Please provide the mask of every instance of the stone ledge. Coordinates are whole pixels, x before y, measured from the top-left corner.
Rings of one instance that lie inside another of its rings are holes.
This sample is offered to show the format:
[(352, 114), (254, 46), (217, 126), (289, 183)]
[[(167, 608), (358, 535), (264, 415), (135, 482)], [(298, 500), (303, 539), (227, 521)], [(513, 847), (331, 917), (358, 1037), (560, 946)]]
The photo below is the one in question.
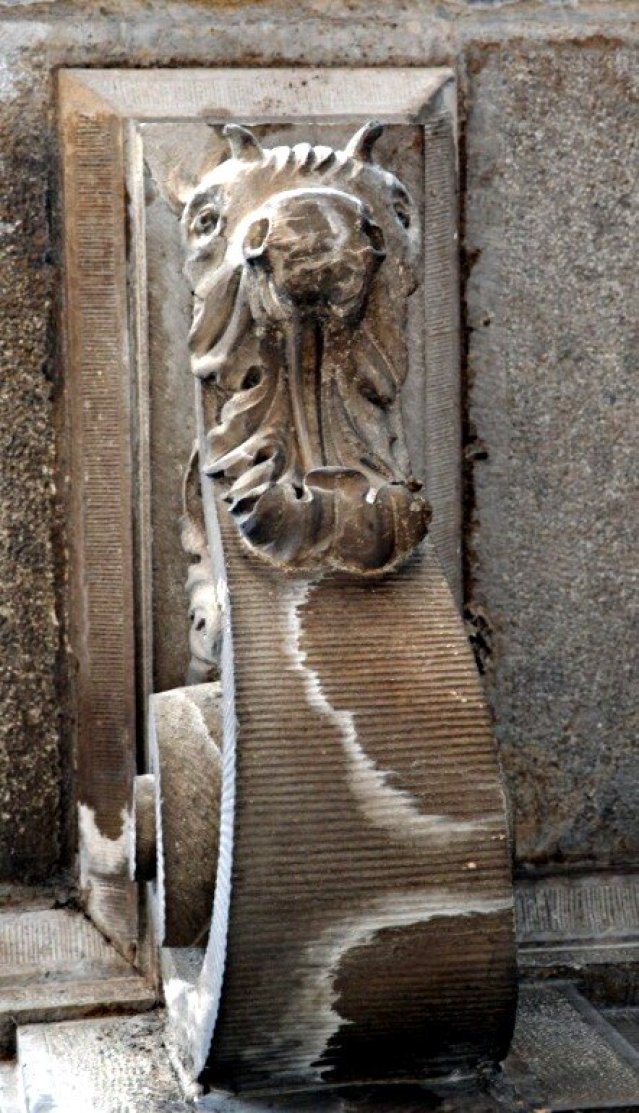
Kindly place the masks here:
[(156, 1003), (156, 995), (145, 979), (116, 952), (81, 913), (60, 909), (34, 907), (0, 913), (0, 1055), (12, 1053), (16, 1026), (43, 1021), (54, 1021), (94, 1015), (104, 1012), (145, 1011)]
[(523, 985), (513, 1047), (500, 1075), (446, 1085), (349, 1089), (318, 1094), (292, 1094), (275, 1097), (236, 1097), (215, 1093), (189, 1101), (183, 1097), (169, 1061), (161, 1012), (147, 1016), (40, 1025), (20, 1029), (18, 1037), (20, 1075), (26, 1099), (26, 1113), (45, 1108), (53, 1113), (100, 1113), (186, 1113), (188, 1109), (205, 1113), (406, 1113), (542, 1113), (595, 1113), (599, 1110), (639, 1110), (639, 1053), (618, 1028), (622, 1018), (626, 1029), (636, 1023), (636, 1016), (627, 1014), (613, 1025), (568, 984), (538, 985)]

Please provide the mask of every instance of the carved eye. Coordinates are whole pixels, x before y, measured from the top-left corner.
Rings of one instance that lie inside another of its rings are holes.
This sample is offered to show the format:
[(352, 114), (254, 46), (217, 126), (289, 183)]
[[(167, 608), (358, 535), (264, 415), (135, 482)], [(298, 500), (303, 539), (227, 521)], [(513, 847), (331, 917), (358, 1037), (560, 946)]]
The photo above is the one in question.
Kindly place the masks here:
[(399, 221), (405, 229), (409, 229), (411, 222), (411, 217), (406, 203), (401, 200), (396, 200), (394, 204), (394, 211)]
[(219, 221), (219, 214), (216, 208), (211, 205), (206, 205), (197, 215), (192, 222), (191, 229), (196, 235), (205, 235), (211, 233), (215, 228)]
[(392, 403), (393, 399), (388, 395), (381, 394), (371, 383), (364, 383), (360, 388), (360, 392), (363, 397), (377, 408), (384, 410), (388, 409)]

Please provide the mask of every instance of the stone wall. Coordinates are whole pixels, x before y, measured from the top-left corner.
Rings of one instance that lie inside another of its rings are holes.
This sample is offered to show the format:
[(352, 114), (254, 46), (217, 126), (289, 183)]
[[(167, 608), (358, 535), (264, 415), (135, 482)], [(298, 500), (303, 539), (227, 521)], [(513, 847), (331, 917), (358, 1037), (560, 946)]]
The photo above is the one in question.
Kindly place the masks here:
[(634, 351), (631, 338), (633, 267), (633, 50), (639, 18), (634, 3), (511, 2), (314, 0), (216, 3), (133, 0), (98, 4), (31, 0), (0, 0), (0, 138), (3, 166), (1, 197), (0, 474), (0, 876), (37, 879), (70, 860), (73, 832), (68, 718), (65, 703), (65, 552), (60, 365), (56, 337), (56, 300), (59, 284), (54, 74), (58, 66), (454, 64), (460, 78), (467, 355), (467, 591), (469, 624), (482, 660), (515, 810), (519, 866), (621, 867), (636, 859), (637, 757), (632, 751), (630, 579), (632, 574), (630, 491)]
[(469, 269), (468, 287), (470, 456), (474, 458), (474, 524), (470, 539), (472, 602), (486, 618), (490, 633), (489, 687), (501, 747), (516, 806), (519, 858), (530, 863), (622, 864), (636, 858), (639, 802), (639, 756), (631, 723), (637, 700), (631, 593), (638, 548), (630, 501), (637, 446), (637, 346), (630, 321), (637, 314), (636, 160), (637, 106), (632, 97), (632, 53), (618, 44), (600, 42), (552, 47), (523, 44), (470, 52), (467, 140), (466, 240)]

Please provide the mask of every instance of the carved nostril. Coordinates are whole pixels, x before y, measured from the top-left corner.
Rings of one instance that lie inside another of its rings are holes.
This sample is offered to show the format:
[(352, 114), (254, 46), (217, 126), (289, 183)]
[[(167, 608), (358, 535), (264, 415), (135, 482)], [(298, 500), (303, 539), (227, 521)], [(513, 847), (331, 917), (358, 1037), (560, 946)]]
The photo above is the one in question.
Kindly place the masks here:
[(253, 222), (250, 226), (244, 238), (244, 256), (248, 260), (260, 257), (264, 253), (268, 236), (270, 229), (270, 223), (268, 218), (262, 218)]
[(384, 235), (380, 226), (365, 216), (362, 222), (362, 229), (367, 236), (375, 253), (381, 257), (385, 257), (386, 253)]

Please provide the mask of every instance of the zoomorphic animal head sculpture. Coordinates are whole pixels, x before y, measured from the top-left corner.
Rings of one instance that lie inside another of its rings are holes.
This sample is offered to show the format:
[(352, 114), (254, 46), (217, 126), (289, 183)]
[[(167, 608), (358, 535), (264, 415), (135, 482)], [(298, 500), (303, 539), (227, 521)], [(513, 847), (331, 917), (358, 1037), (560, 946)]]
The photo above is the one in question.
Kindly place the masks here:
[(245, 542), (256, 553), (279, 567), (308, 570), (333, 568), (359, 573), (381, 573), (402, 562), (425, 535), (431, 512), (410, 472), (401, 418), (400, 391), (407, 369), (405, 333), (406, 299), (415, 288), (420, 239), (418, 213), (404, 185), (372, 160), (372, 149), (383, 128), (371, 122), (358, 131), (343, 150), (302, 144), (264, 149), (250, 130), (232, 124), (225, 128), (231, 156), (180, 193), (187, 274), (194, 292), (194, 313), (190, 339), (193, 372), (205, 382), (207, 451), (199, 466), (216, 480)]

